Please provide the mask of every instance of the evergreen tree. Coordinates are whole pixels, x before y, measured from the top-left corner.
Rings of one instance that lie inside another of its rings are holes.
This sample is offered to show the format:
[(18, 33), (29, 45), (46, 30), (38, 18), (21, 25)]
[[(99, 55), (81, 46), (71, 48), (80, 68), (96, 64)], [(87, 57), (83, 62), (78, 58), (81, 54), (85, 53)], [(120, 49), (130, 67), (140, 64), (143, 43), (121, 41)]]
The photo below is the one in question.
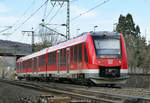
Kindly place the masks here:
[(117, 32), (125, 34), (126, 28), (126, 20), (125, 16), (121, 15), (120, 15), (118, 24), (117, 25), (116, 30)]
[[(117, 23), (116, 31), (125, 35), (136, 35), (136, 31), (135, 24), (133, 20), (132, 15), (128, 13), (127, 16), (120, 15), (118, 25)], [(139, 28), (136, 29), (141, 30)]]
[(150, 58), (149, 59), (150, 55), (150, 54), (147, 53), (147, 51), (150, 51), (150, 46), (146, 46), (146, 42), (145, 38), (144, 38), (140, 35), (141, 31), (140, 33), (140, 28), (137, 24), (136, 26), (133, 20), (132, 15), (128, 13), (126, 16), (120, 15), (116, 29), (116, 31), (123, 34), (125, 38), (124, 37), (126, 44), (128, 59), (128, 61), (129, 67), (133, 69), (132, 71), (137, 67), (145, 69), (150, 68), (150, 65), (146, 65), (149, 64)]
[(129, 34), (135, 35), (135, 25), (131, 14), (128, 13), (126, 17), (126, 27), (127, 25), (126, 30), (126, 34), (128, 34), (131, 35)]
[(136, 36), (137, 34), (139, 36), (141, 32), (140, 31), (140, 27), (137, 25), (135, 29)]

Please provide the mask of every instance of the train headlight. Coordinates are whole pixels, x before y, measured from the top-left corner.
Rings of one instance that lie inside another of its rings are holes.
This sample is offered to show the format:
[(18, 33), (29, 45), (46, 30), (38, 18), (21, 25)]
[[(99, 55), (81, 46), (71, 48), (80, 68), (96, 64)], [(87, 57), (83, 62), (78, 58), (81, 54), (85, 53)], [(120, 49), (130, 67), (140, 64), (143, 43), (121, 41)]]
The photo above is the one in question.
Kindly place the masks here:
[(101, 63), (101, 61), (98, 61), (98, 63)]
[(121, 64), (121, 61), (118, 62)]

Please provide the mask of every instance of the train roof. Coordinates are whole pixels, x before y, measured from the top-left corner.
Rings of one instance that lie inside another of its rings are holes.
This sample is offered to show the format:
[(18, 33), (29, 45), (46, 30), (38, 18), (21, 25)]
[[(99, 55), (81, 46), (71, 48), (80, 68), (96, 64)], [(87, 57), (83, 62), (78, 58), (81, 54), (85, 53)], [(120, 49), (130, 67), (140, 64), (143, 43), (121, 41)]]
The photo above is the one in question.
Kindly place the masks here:
[(120, 35), (120, 33), (114, 32), (102, 31), (98, 31), (100, 32), (85, 32), (78, 36), (70, 40), (65, 41), (54, 46), (43, 49), (39, 51), (26, 56), (22, 57), (17, 60), (19, 63), (21, 61), (30, 59), (35, 57), (40, 56), (44, 54), (58, 50), (64, 48), (72, 46), (78, 44), (85, 42), (89, 33), (90, 35), (95, 36), (100, 36), (104, 35), (109, 36)]
[(34, 57), (42, 55), (46, 53), (47, 49), (48, 48), (45, 48), (41, 50), (28, 55), (20, 58), (16, 61), (19, 62), (25, 60), (30, 59)]
[(50, 52), (58, 50), (64, 48), (72, 46), (78, 44), (85, 42), (87, 38), (87, 35), (90, 33), (86, 33), (86, 34), (80, 36), (67, 41), (61, 43), (55, 46), (49, 47), (47, 52)]
[(39, 51), (26, 56), (22, 57), (17, 60), (19, 62), (25, 60), (27, 60), (33, 58), (37, 56), (40, 56), (44, 54), (58, 50), (64, 48), (72, 46), (78, 44), (85, 42), (87, 38), (87, 35), (90, 33), (85, 33), (87, 34), (83, 34), (80, 36), (67, 41), (65, 41), (54, 46), (49, 47)]
[(117, 36), (122, 35), (120, 33), (116, 32), (103, 31), (99, 31), (97, 32), (90, 32), (92, 36), (101, 36), (105, 35), (108, 36), (114, 36), (117, 35), (115, 36), (119, 35)]

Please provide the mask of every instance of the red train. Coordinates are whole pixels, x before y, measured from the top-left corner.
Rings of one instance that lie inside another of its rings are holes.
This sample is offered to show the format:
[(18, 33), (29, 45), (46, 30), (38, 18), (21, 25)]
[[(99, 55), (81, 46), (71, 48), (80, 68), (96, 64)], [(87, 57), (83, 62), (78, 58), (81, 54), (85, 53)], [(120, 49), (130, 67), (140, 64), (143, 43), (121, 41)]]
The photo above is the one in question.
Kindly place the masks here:
[(122, 34), (114, 32), (109, 32), (104, 31), (100, 32), (94, 32), (84, 33), (77, 37), (67, 41), (60, 43), (59, 44), (42, 50), (18, 59), (16, 64), (17, 66), (16, 72), (19, 79), (24, 79), (22, 78), (31, 79), (55, 79), (60, 80), (65, 79), (74, 81), (78, 80), (85, 81), (91, 81), (95, 83), (96, 84), (116, 84), (125, 83), (128, 77), (128, 71), (127, 58), (125, 44)]

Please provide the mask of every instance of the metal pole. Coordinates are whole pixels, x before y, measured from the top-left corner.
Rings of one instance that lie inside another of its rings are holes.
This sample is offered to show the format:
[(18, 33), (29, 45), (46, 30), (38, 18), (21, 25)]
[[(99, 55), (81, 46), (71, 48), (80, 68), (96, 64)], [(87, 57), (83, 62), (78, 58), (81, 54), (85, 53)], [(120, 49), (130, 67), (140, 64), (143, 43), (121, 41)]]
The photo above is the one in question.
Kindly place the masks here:
[[(56, 3), (57, 2), (67, 2), (67, 13), (66, 26), (66, 36), (68, 41), (70, 38), (70, 1), (68, 0), (51, 0), (51, 1)], [(53, 6), (54, 6), (54, 5), (53, 4)], [(61, 6), (62, 6), (62, 5), (61, 4)]]
[(70, 1), (68, 0), (67, 3), (67, 18), (66, 25), (67, 23), (66, 28), (66, 33), (68, 41), (70, 38)]
[(95, 34), (95, 29), (99, 26), (94, 26), (94, 32)]
[(35, 51), (34, 46), (35, 48), (34, 41), (34, 32), (32, 27), (32, 31), (22, 31), (23, 33), (33, 33), (31, 34), (32, 35), (28, 34), (28, 36), (32, 36), (32, 52), (34, 52)]
[(32, 52), (36, 51), (35, 50), (34, 45), (34, 32), (32, 27)]

